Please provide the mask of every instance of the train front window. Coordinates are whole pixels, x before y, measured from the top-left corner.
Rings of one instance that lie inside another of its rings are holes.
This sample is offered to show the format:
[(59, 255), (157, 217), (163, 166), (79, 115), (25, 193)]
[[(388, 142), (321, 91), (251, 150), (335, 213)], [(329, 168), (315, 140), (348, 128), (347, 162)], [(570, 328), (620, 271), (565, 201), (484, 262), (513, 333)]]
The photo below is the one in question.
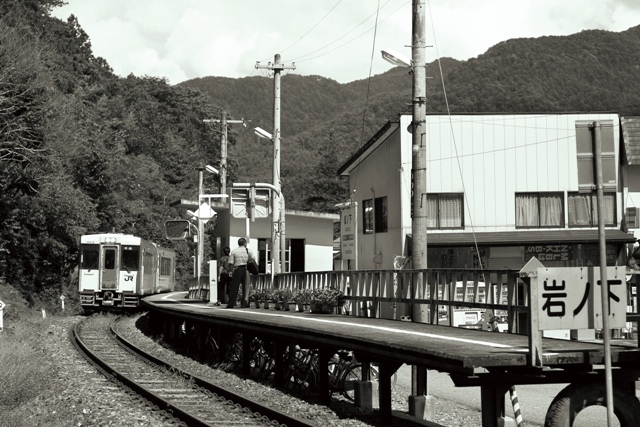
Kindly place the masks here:
[(107, 270), (111, 270), (115, 269), (115, 265), (116, 251), (114, 248), (105, 248), (104, 253), (104, 269)]
[(81, 269), (85, 269), (90, 270), (97, 269), (99, 264), (99, 245), (95, 244), (86, 244), (81, 246)]
[(122, 268), (130, 272), (139, 270), (139, 254), (140, 248), (137, 246), (122, 246)]

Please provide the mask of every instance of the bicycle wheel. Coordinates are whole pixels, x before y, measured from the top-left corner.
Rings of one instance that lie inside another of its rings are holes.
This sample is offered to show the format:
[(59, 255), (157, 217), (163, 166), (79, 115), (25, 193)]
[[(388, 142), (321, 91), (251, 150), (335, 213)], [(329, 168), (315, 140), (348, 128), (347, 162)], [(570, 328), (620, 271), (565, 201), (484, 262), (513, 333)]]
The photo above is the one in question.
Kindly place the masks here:
[(284, 389), (298, 396), (305, 396), (310, 394), (317, 389), (317, 382), (315, 374), (309, 367), (301, 367), (294, 370), (290, 376), (285, 380)]
[(342, 384), (341, 379), (343, 370), (341, 362), (328, 362), (329, 382), (329, 387), (331, 392), (342, 392)]
[(236, 334), (227, 344), (225, 354), (225, 359), (229, 362), (238, 362), (242, 360), (242, 334)]
[[(348, 369), (342, 378), (342, 386), (341, 393), (343, 396), (351, 401), (355, 401), (355, 383), (362, 380), (362, 372), (361, 365), (357, 364), (359, 365), (354, 365)], [(374, 379), (373, 368), (371, 374), (372, 380)], [(377, 379), (377, 372), (376, 377)]]

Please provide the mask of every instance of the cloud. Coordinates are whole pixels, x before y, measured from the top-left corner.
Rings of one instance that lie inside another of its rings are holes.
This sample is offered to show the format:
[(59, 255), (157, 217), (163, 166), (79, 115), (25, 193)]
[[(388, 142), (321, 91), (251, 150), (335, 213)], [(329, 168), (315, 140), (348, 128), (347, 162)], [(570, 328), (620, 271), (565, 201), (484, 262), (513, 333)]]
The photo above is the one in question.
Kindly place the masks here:
[[(214, 0), (67, 0), (68, 5), (54, 11), (54, 15), (64, 19), (73, 12), (91, 39), (95, 55), (104, 57), (118, 75), (155, 75), (168, 78), (174, 84), (187, 79), (212, 75), (234, 77), (266, 74), (254, 68), (256, 61), (272, 61), (275, 54), (280, 53), (285, 64), (296, 63), (296, 74), (324, 76), (342, 82), (366, 78), (371, 73), (378, 74), (392, 67), (380, 58), (380, 49), (390, 48), (410, 56), (412, 0), (351, 0), (347, 1), (255, 0), (232, 1)], [(600, 0), (593, 2), (574, 0), (494, 0), (490, 2), (433, 0), (426, 3), (426, 31), (427, 61), (446, 56), (462, 60), (478, 56), (497, 43), (514, 38), (572, 34), (587, 29), (625, 30), (640, 23), (640, 3), (635, 0)], [(382, 9), (376, 14), (378, 3)]]

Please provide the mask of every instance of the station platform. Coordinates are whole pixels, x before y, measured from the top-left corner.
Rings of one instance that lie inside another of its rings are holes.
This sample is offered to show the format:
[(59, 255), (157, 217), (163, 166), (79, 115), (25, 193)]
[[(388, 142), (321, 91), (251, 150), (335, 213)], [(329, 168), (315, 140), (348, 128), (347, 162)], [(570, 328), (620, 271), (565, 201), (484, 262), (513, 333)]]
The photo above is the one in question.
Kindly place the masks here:
[[(604, 346), (600, 343), (550, 339), (542, 339), (542, 366), (532, 366), (529, 354), (529, 338), (524, 335), (483, 331), (411, 322), (333, 314), (320, 314), (259, 308), (239, 308), (227, 309), (223, 306), (214, 306), (202, 301), (185, 299), (187, 292), (151, 296), (144, 299), (144, 307), (162, 318), (171, 318), (178, 322), (193, 322), (211, 324), (223, 331), (249, 332), (254, 336), (263, 336), (286, 343), (303, 343), (310, 348), (325, 349), (325, 353), (331, 354), (339, 349), (353, 351), (359, 360), (380, 365), (380, 410), (383, 416), (391, 414), (391, 395), (389, 378), (403, 363), (448, 373), (456, 386), (481, 386), (483, 412), (483, 426), (499, 425), (499, 421), (484, 421), (486, 408), (488, 420), (498, 419), (505, 408), (499, 408), (509, 387), (522, 384), (568, 383), (604, 380)], [(635, 344), (612, 344), (610, 353), (614, 383), (635, 388), (635, 383), (640, 377), (640, 350)]]

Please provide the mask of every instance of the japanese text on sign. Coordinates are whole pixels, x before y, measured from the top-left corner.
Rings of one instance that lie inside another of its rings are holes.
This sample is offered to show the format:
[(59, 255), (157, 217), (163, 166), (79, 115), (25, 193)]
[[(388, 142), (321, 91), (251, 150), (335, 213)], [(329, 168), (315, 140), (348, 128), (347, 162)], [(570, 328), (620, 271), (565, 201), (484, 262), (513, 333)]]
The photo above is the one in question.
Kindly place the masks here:
[(549, 261), (568, 261), (570, 258), (570, 245), (529, 245), (531, 246), (526, 246), (525, 251), (528, 259), (529, 258), (534, 255), (540, 262)]
[[(539, 330), (576, 329), (597, 329), (602, 328), (602, 315), (600, 271), (599, 267), (577, 267), (573, 268), (538, 268), (537, 287)], [(626, 319), (625, 267), (607, 267), (607, 280), (609, 287), (608, 299), (609, 315), (609, 325), (612, 329), (625, 327)]]
[(350, 260), (355, 259), (355, 240), (356, 226), (357, 222), (355, 216), (355, 210), (353, 206), (341, 209), (341, 252), (343, 260)]

